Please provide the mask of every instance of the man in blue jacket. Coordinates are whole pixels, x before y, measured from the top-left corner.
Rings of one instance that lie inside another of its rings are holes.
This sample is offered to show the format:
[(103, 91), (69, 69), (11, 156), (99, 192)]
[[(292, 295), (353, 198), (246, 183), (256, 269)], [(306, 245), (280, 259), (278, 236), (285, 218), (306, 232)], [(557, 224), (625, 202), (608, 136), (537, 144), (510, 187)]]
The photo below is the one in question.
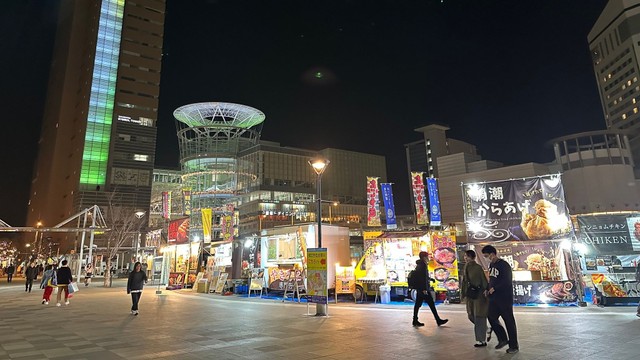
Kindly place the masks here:
[[(513, 310), (513, 297), (512, 268), (506, 261), (499, 258), (495, 247), (488, 245), (482, 248), (483, 258), (490, 260), (489, 273), (489, 289), (485, 292), (489, 299), (489, 304), (488, 319), (490, 324), (498, 339), (498, 343), (495, 348), (500, 349), (509, 344), (507, 353), (514, 354), (519, 351), (519, 346), (517, 338), (517, 330)], [(506, 327), (506, 333), (500, 322), (498, 317), (502, 317)]]

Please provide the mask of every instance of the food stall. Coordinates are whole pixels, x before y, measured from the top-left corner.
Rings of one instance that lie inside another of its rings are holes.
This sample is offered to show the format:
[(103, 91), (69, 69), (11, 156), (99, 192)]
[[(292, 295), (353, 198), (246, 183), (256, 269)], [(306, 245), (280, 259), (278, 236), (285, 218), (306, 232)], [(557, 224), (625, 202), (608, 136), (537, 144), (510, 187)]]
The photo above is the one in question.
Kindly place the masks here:
[(498, 255), (510, 264), (513, 270), (513, 296), (515, 304), (526, 305), (576, 305), (580, 301), (579, 280), (578, 270), (573, 266), (572, 247), (573, 229), (565, 201), (560, 175), (547, 175), (528, 178), (480, 183), (462, 184), (465, 209), (465, 223), (467, 230), (467, 239), (471, 249), (475, 250), (481, 263), (487, 269), (489, 264), (481, 255), (482, 246), (490, 244), (496, 247)]
[(175, 219), (169, 223), (168, 236), (168, 245), (163, 250), (163, 254), (168, 257), (169, 268), (168, 285), (168, 289), (174, 289), (191, 286), (195, 281), (196, 274), (198, 263), (198, 257), (200, 249), (200, 242), (191, 242), (189, 238), (189, 218)]
[(430, 254), (430, 261), (428, 265), (430, 277), (437, 281), (432, 285), (437, 294), (452, 291), (451, 297), (455, 298), (459, 296), (458, 292), (459, 286), (456, 251), (456, 241), (455, 236), (440, 232), (414, 231), (374, 231), (364, 233), (364, 255), (356, 265), (355, 273), (356, 281), (356, 298), (362, 298), (364, 294), (375, 296), (381, 285), (390, 285), (393, 296), (414, 297), (409, 292), (407, 280), (409, 272), (415, 268), (419, 253), (424, 250)]
[[(259, 248), (256, 252), (259, 259), (259, 266), (264, 269), (265, 281), (269, 290), (280, 291), (286, 290), (286, 285), (292, 281), (292, 272), (295, 272), (296, 283), (304, 283), (306, 263), (306, 249), (316, 247), (316, 224), (305, 224), (301, 225), (288, 226), (262, 230)], [(331, 225), (322, 225), (322, 246), (327, 249), (328, 263), (333, 264), (348, 265), (350, 260), (349, 243), (349, 228)], [(335, 270), (334, 266), (328, 266), (328, 279), (335, 279)], [(329, 287), (333, 288), (334, 284), (330, 282)]]
[(594, 291), (593, 302), (602, 305), (636, 305), (640, 299), (640, 285), (637, 281), (640, 261), (640, 213), (630, 212), (626, 213), (581, 215), (577, 216), (577, 240), (580, 251), (585, 284)]

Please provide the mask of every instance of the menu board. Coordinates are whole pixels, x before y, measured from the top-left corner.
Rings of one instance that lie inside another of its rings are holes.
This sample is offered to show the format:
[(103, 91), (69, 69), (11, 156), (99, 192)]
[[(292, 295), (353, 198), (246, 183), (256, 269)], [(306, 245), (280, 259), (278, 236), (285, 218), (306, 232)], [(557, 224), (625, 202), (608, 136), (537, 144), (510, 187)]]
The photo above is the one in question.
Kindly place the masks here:
[(350, 266), (346, 267), (336, 266), (336, 279), (335, 288), (336, 294), (354, 294), (356, 286), (355, 284), (354, 267)]
[(229, 274), (227, 273), (221, 273), (216, 284), (215, 291), (217, 293), (222, 293), (224, 290), (225, 284), (227, 280)]
[(434, 291), (459, 291), (458, 265), (456, 249), (456, 239), (454, 235), (446, 235), (443, 233), (433, 233), (431, 236), (433, 252), (428, 265), (430, 277), (435, 279)]
[(251, 273), (250, 290), (262, 290), (264, 283), (264, 269), (258, 268), (256, 269), (252, 269)]
[(574, 303), (577, 301), (577, 290), (574, 281), (513, 281), (513, 288), (514, 304), (551, 304)]
[(310, 302), (319, 303), (327, 303), (328, 299), (327, 266), (327, 248), (310, 248), (307, 253), (308, 257), (307, 269), (308, 273), (308, 293), (311, 297)]

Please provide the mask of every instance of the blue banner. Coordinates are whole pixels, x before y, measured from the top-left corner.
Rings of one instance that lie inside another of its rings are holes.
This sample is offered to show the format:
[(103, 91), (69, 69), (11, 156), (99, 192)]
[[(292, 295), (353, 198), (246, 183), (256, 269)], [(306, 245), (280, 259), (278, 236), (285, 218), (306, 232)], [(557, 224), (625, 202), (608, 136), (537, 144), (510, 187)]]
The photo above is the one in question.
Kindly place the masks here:
[(387, 183), (381, 183), (381, 190), (385, 209), (387, 229), (395, 229), (397, 228), (395, 211), (393, 199), (393, 195), (391, 185), (393, 184)]
[(441, 217), (441, 212), (439, 198), (437, 180), (434, 178), (427, 178), (427, 185), (429, 201), (430, 217), (430, 226), (442, 226)]

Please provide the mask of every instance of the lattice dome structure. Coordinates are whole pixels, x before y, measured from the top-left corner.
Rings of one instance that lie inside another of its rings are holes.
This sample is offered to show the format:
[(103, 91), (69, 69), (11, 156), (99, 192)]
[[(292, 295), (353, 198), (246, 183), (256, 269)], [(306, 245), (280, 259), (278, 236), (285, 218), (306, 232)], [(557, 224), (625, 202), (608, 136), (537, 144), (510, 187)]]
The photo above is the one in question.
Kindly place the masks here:
[(183, 186), (192, 190), (191, 234), (202, 234), (201, 208), (212, 208), (216, 214), (224, 213), (225, 205), (232, 202), (233, 198), (246, 191), (256, 179), (256, 165), (240, 158), (239, 153), (257, 144), (265, 117), (264, 113), (254, 108), (240, 104), (217, 102), (188, 104), (175, 110), (174, 115), (177, 121), (177, 134), (179, 142)]

